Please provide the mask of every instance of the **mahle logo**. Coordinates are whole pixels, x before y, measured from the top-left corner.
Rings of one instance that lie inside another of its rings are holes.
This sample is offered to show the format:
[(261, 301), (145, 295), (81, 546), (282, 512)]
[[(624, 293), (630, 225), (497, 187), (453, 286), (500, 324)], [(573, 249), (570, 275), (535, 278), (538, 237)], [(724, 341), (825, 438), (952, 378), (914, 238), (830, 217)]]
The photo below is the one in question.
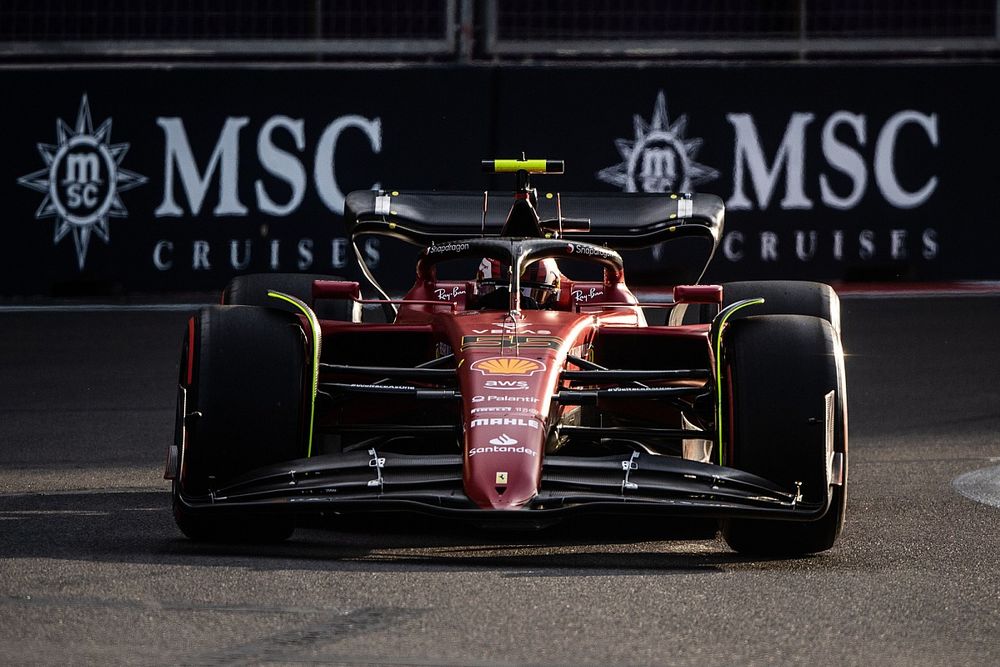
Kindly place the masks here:
[(112, 119), (107, 119), (94, 131), (88, 100), (86, 93), (82, 98), (75, 125), (71, 127), (59, 118), (56, 124), (57, 144), (36, 144), (47, 167), (17, 179), (19, 184), (44, 193), (44, 198), (35, 215), (36, 219), (56, 217), (54, 245), (72, 232), (79, 269), (83, 270), (91, 236), (95, 234), (107, 244), (110, 240), (109, 217), (127, 217), (127, 210), (119, 197), (120, 193), (141, 185), (147, 181), (146, 177), (119, 167), (129, 148), (129, 143), (110, 144)]
[(688, 192), (694, 186), (715, 179), (719, 176), (716, 170), (699, 163), (695, 159), (702, 144), (701, 138), (685, 138), (687, 115), (682, 115), (671, 124), (668, 119), (665, 94), (661, 89), (657, 97), (650, 124), (637, 114), (633, 118), (634, 139), (616, 139), (615, 144), (623, 160), (620, 164), (603, 169), (595, 175), (600, 180), (619, 187), (626, 192)]

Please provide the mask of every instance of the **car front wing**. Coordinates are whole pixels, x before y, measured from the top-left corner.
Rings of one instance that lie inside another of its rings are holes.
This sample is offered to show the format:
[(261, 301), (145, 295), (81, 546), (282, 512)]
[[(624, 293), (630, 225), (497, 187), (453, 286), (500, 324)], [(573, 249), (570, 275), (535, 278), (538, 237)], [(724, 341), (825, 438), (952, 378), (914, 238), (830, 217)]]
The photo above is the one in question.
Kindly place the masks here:
[(544, 459), (540, 492), (526, 505), (515, 510), (481, 509), (469, 500), (462, 488), (462, 457), (458, 455), (409, 455), (368, 450), (294, 460), (253, 470), (220, 486), (206, 495), (196, 496), (178, 492), (177, 500), (190, 512), (252, 511), (256, 512), (341, 513), (380, 511), (405, 511), (439, 515), (485, 523), (544, 525), (575, 514), (640, 514), (700, 518), (753, 518), (810, 521), (823, 517), (829, 503), (807, 503), (802, 500), (801, 488), (784, 489), (764, 478), (737, 469), (673, 457), (634, 452), (629, 456), (579, 457), (551, 455)]

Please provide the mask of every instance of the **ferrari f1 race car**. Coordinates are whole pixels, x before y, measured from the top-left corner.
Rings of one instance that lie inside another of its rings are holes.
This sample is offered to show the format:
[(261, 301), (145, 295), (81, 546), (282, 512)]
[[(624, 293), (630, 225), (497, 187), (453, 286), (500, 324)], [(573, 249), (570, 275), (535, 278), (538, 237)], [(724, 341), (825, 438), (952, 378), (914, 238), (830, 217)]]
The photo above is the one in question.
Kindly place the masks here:
[[(724, 205), (712, 194), (537, 194), (531, 175), (563, 172), (562, 161), (521, 159), (484, 161), (484, 170), (516, 178), (512, 203), (497, 206), (495, 193), (357, 191), (347, 196), (346, 225), (366, 279), (381, 298), (363, 298), (359, 282), (305, 275), (259, 274), (236, 277), (225, 290), (222, 305), (205, 307), (189, 320), (181, 354), (175, 440), (169, 448), (166, 478), (173, 480), (173, 512), (180, 530), (192, 540), (276, 541), (291, 536), (297, 516), (309, 513), (416, 512), (455, 517), (483, 525), (542, 527), (578, 514), (637, 515), (718, 526), (730, 547), (745, 553), (804, 554), (831, 549), (844, 522), (848, 465), (846, 392), (838, 297), (828, 285), (787, 281), (664, 286), (669, 298), (643, 305), (626, 284), (621, 251), (649, 247), (677, 238), (703, 237), (714, 251), (723, 230)], [(420, 246), (414, 285), (401, 299), (389, 298), (366, 267), (356, 244), (370, 234), (391, 237)]]

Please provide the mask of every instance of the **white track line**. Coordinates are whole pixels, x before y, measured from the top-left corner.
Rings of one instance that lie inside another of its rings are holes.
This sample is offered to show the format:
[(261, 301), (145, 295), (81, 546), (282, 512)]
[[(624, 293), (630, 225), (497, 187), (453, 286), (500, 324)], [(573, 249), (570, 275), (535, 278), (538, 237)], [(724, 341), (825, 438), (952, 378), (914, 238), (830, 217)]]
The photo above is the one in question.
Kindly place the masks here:
[(959, 476), (953, 482), (954, 488), (962, 495), (974, 501), (996, 507), (1000, 507), (1000, 466), (982, 469), (969, 472)]

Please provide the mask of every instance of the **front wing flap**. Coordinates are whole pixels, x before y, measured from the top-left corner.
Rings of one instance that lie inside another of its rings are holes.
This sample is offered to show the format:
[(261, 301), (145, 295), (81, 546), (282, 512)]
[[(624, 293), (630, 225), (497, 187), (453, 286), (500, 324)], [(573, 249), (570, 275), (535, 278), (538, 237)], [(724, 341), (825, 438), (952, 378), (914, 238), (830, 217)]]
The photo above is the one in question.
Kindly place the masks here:
[(545, 458), (540, 493), (521, 509), (504, 511), (480, 509), (462, 491), (462, 457), (458, 455), (408, 455), (368, 450), (342, 454), (315, 456), (256, 469), (201, 497), (179, 493), (178, 499), (188, 510), (210, 512), (235, 510), (313, 512), (411, 511), (489, 522), (533, 524), (579, 513), (622, 514), (648, 514), (710, 518), (766, 518), (807, 521), (821, 518), (828, 508), (824, 503), (803, 503), (799, 489), (786, 490), (761, 477), (736, 469), (667, 456), (633, 453), (629, 456), (577, 457), (551, 455)]

